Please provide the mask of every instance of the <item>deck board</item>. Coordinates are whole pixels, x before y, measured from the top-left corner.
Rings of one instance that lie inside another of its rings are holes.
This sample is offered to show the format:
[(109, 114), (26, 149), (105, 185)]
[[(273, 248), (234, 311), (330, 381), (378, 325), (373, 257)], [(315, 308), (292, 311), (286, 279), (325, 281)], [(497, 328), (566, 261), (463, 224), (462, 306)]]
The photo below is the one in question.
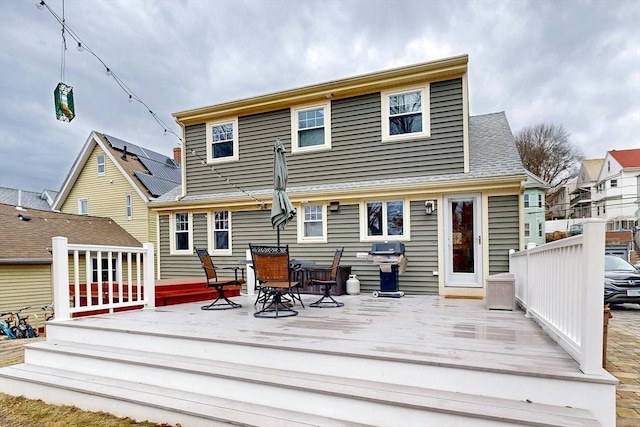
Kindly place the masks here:
[[(533, 321), (525, 317), (522, 311), (503, 311), (487, 310), (483, 300), (449, 299), (437, 296), (406, 296), (400, 299), (374, 298), (365, 294), (340, 296), (345, 305), (341, 308), (299, 308), (299, 316), (275, 319), (253, 318), (253, 297), (243, 296), (233, 298), (244, 305), (240, 309), (220, 311), (200, 311), (201, 302), (162, 307), (152, 310), (131, 311), (72, 320), (100, 328), (130, 328), (151, 333), (174, 334), (201, 339), (241, 342), (258, 346), (262, 343), (290, 348), (310, 349), (321, 352), (339, 354), (350, 353), (376, 358), (384, 358), (446, 366), (470, 367), (481, 370), (520, 373), (529, 375), (583, 377), (576, 362)], [(318, 297), (303, 294), (303, 299), (307, 304)]]

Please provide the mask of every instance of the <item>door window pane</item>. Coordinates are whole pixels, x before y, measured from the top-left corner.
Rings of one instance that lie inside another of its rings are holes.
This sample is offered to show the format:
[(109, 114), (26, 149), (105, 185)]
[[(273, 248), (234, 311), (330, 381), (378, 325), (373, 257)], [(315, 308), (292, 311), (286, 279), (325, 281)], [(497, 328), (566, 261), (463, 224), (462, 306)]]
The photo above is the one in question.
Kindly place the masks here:
[(475, 273), (474, 234), (474, 206), (473, 201), (468, 201), (452, 201), (451, 206), (452, 229), (453, 273)]

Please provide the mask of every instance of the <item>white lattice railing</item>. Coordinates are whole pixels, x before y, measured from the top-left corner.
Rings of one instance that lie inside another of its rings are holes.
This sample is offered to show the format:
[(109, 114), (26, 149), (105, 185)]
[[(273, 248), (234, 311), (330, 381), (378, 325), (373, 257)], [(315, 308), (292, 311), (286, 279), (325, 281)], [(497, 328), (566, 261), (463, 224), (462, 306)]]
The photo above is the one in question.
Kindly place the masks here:
[(606, 221), (599, 219), (591, 219), (583, 221), (583, 234), (510, 254), (510, 272), (514, 274), (516, 289), (516, 299), (526, 309), (527, 315), (536, 318), (547, 331), (580, 365), (581, 370), (585, 373), (594, 374), (602, 371), (603, 317), (605, 229)]
[[(71, 318), (73, 314), (103, 311), (113, 312), (117, 309), (140, 306), (147, 308), (155, 308), (154, 253), (153, 243), (146, 243), (141, 247), (125, 247), (77, 244), (68, 244), (68, 238), (55, 236), (52, 240), (54, 303), (55, 320), (62, 320)], [(106, 260), (106, 269), (103, 268), (103, 260)]]

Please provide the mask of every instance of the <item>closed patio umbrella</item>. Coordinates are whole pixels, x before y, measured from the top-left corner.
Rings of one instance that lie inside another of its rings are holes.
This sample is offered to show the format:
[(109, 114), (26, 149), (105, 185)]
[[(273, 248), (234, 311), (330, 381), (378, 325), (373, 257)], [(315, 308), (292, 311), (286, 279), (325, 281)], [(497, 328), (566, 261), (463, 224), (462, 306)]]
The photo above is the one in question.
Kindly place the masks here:
[(271, 218), (272, 226), (277, 229), (277, 245), (280, 246), (280, 229), (285, 227), (288, 222), (295, 216), (296, 211), (293, 205), (292, 205), (286, 192), (288, 173), (285, 155), (286, 151), (281, 141), (276, 139), (274, 147), (274, 170), (273, 174), (274, 184), (273, 205), (272, 203)]

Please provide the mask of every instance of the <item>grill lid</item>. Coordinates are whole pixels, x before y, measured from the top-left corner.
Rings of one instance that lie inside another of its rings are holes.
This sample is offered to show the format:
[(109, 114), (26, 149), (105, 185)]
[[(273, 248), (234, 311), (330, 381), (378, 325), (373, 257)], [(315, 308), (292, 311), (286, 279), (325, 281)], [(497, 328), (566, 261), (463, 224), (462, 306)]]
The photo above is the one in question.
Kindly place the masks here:
[(403, 242), (373, 242), (371, 249), (370, 254), (375, 255), (400, 255), (405, 253), (405, 248)]

